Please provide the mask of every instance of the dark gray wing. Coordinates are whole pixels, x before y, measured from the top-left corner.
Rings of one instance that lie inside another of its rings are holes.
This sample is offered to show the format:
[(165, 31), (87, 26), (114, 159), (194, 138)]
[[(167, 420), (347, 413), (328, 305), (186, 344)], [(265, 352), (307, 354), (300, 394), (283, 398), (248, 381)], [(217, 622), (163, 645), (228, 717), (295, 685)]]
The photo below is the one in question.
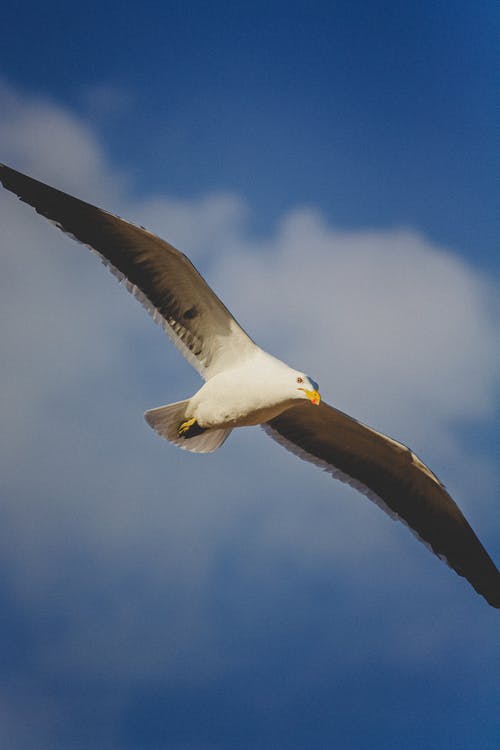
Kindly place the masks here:
[(435, 475), (404, 445), (362, 424), (323, 402), (317, 407), (305, 402), (294, 406), (266, 424), (264, 428), (271, 437), (298, 456), (319, 466), (337, 478), (360, 490), (392, 516), (401, 520), (442, 559), (460, 575), (465, 577), (471, 584), (492, 606), (500, 608), (500, 574), (460, 510)]
[(232, 365), (255, 347), (253, 343), (185, 255), (166, 242), (151, 233), (105, 211), (35, 180), (4, 165), (0, 165), (0, 180), (4, 186), (75, 239), (83, 243), (100, 256), (102, 260), (141, 302), (156, 321), (160, 323), (181, 352), (203, 377), (208, 378)]

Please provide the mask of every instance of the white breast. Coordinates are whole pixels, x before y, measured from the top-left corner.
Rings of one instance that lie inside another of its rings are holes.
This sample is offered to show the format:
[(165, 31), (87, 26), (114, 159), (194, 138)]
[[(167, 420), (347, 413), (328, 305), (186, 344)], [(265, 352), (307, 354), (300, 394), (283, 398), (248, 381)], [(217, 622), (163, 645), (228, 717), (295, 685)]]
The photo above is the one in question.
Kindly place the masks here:
[(219, 373), (206, 382), (190, 401), (189, 412), (202, 427), (237, 426), (247, 426), (261, 424), (277, 416), (294, 403), (294, 398), (290, 396), (288, 384), (292, 370), (286, 364), (259, 349), (237, 366)]

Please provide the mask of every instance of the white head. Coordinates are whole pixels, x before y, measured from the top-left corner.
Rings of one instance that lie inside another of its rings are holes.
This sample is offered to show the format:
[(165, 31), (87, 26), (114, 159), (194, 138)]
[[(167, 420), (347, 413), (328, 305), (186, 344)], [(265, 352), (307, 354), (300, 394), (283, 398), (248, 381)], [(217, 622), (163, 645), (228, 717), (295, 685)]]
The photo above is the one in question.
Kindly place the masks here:
[(319, 405), (321, 398), (318, 384), (309, 376), (303, 373), (297, 372), (294, 373), (295, 381), (295, 390), (296, 388), (298, 398), (305, 398), (315, 405)]
[(284, 400), (292, 402), (298, 399), (306, 399), (315, 405), (319, 405), (321, 399), (318, 389), (318, 384), (306, 374), (290, 367), (280, 360), (261, 350), (255, 360), (255, 369), (250, 370), (251, 377), (259, 382), (271, 402), (277, 403)]

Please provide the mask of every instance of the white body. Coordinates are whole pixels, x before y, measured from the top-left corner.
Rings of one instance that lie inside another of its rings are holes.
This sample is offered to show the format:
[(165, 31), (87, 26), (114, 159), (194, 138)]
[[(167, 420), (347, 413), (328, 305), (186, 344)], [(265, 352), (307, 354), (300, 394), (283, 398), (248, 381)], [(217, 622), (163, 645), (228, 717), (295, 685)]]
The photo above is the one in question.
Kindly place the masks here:
[(204, 453), (214, 451), (226, 440), (233, 428), (264, 424), (278, 416), (295, 404), (306, 399), (318, 404), (320, 398), (315, 385), (307, 375), (293, 369), (253, 344), (244, 350), (243, 355), (236, 359), (225, 369), (211, 374), (206, 383), (189, 399), (146, 411), (145, 418), (149, 425), (162, 436), (185, 450)]
[(209, 429), (222, 427), (229, 428), (262, 424), (277, 416), (299, 399), (307, 398), (305, 392), (299, 388), (296, 377), (305, 377), (278, 359), (255, 347), (250, 355), (230, 368), (210, 378), (190, 400), (186, 412), (187, 418), (194, 418), (200, 427)]

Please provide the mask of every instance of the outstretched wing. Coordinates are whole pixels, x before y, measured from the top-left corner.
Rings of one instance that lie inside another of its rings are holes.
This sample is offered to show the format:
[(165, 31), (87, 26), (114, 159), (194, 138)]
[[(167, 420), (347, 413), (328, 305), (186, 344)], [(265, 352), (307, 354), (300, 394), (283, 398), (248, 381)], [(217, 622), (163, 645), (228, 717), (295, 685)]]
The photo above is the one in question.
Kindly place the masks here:
[(155, 320), (159, 322), (188, 361), (207, 379), (228, 367), (254, 349), (255, 345), (184, 254), (153, 234), (105, 211), (31, 178), (4, 165), (0, 165), (0, 180), (4, 186), (69, 235), (86, 245), (97, 254), (134, 296), (138, 298)]
[(356, 488), (373, 500), (392, 517), (402, 521), (442, 559), (460, 575), (465, 577), (471, 584), (492, 606), (500, 608), (500, 574), (458, 507), (438, 479), (411, 450), (404, 445), (358, 422), (347, 415), (322, 402), (317, 408), (306, 402), (294, 406), (266, 424), (264, 428), (271, 437), (298, 456), (319, 466), (337, 478)]

